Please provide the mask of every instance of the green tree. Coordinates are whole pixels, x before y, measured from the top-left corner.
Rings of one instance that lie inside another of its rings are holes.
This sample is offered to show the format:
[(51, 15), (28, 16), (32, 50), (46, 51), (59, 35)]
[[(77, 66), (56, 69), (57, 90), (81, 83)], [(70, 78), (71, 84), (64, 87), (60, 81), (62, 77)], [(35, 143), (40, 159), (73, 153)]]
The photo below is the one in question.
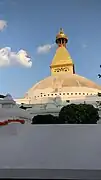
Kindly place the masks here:
[(60, 124), (61, 122), (60, 123), (59, 118), (50, 114), (46, 115), (38, 115), (34, 116), (32, 120), (32, 124)]
[(63, 107), (60, 112), (59, 114), (59, 118), (63, 123), (74, 124), (96, 124), (99, 119), (98, 109), (96, 109), (93, 105), (87, 104), (70, 104), (68, 105)]

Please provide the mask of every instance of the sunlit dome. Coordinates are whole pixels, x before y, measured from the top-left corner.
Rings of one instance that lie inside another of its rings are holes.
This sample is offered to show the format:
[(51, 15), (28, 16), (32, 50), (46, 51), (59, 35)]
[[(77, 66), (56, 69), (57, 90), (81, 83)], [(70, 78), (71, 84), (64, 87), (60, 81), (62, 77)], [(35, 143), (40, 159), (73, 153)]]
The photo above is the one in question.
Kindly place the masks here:
[(31, 100), (30, 102), (36, 103), (40, 101), (42, 104), (42, 102), (45, 98), (45, 103), (46, 101), (48, 102), (50, 97), (51, 98), (60, 97), (61, 99), (66, 101), (68, 98), (72, 98), (76, 99), (78, 95), (79, 97), (80, 98), (85, 96), (93, 95), (97, 95), (99, 91), (100, 93), (101, 91), (101, 86), (88, 79), (77, 74), (76, 74), (75, 70), (75, 66), (73, 61), (66, 47), (66, 45), (68, 42), (68, 38), (66, 34), (64, 32), (62, 28), (60, 28), (60, 30), (58, 34), (56, 35), (56, 39), (55, 41), (58, 47), (50, 65), (51, 76), (47, 77), (44, 79), (35, 84), (26, 92), (24, 97), (21, 101), (30, 99)]
[(57, 86), (57, 88), (60, 84), (62, 88), (65, 87), (83, 87), (92, 88), (96, 89), (101, 90), (101, 86), (98, 85), (92, 81), (88, 79), (83, 77), (76, 74), (61, 74), (57, 76), (50, 76), (48, 77), (43, 80), (42, 80), (33, 86), (29, 91), (33, 89), (34, 90), (49, 88), (54, 88), (55, 86), (56, 84)]

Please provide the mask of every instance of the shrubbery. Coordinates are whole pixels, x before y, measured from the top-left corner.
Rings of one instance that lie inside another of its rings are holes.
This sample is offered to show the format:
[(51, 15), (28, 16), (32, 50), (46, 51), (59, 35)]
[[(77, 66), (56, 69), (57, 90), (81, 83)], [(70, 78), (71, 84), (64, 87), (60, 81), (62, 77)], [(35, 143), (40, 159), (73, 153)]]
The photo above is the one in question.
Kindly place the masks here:
[(50, 114), (48, 115), (40, 115), (34, 116), (34, 118), (32, 120), (32, 124), (59, 124), (60, 122), (59, 118)]
[(89, 104), (72, 104), (65, 106), (61, 109), (58, 117), (56, 117), (50, 114), (48, 115), (40, 115), (34, 116), (34, 118), (32, 120), (32, 124), (96, 124), (99, 119), (98, 109), (94, 108), (94, 106)]
[(59, 119), (61, 119), (64, 123), (71, 124), (96, 124), (99, 119), (98, 109), (96, 109), (93, 105), (87, 104), (69, 104), (71, 105), (64, 106), (61, 110), (59, 114)]

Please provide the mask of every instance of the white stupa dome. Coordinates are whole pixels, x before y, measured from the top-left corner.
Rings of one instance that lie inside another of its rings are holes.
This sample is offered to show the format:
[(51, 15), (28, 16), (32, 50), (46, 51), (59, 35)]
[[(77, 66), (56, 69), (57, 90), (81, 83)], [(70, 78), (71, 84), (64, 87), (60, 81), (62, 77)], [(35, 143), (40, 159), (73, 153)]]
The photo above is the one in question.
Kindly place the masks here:
[[(66, 73), (68, 74), (60, 74), (57, 76), (50, 76), (39, 82), (33, 86), (31, 87), (33, 88), (29, 89), (25, 96), (25, 98), (38, 98), (36, 99), (43, 97), (41, 98), (52, 97), (52, 92), (54, 97), (60, 96), (63, 93), (67, 93), (68, 96), (68, 93), (85, 93), (85, 95), (96, 94), (101, 91), (101, 86), (100, 86), (88, 79), (83, 77), (76, 74), (72, 74)], [(90, 94), (87, 94), (88, 93)]]
[(87, 96), (93, 95), (97, 95), (99, 91), (100, 93), (101, 91), (101, 86), (86, 78), (79, 75), (75, 73), (75, 69), (73, 61), (68, 51), (68, 49), (66, 49), (66, 44), (68, 41), (68, 37), (64, 34), (63, 29), (60, 29), (60, 31), (56, 37), (56, 43), (58, 46), (54, 57), (50, 66), (51, 76), (45, 78), (34, 85), (28, 90), (24, 97), (25, 98), (18, 99), (17, 102), (22, 102), (31, 104), (35, 104), (40, 103), (49, 102), (49, 98), (53, 98), (60, 97), (60, 100), (64, 101), (65, 99), (65, 103), (68, 99), (75, 99), (79, 98), (80, 99)]

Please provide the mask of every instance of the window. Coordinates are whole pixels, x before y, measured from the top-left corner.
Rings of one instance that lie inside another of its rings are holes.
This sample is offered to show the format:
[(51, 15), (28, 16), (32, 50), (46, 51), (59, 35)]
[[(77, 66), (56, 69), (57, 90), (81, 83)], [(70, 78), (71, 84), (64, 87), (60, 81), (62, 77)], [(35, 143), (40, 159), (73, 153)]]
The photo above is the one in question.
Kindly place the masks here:
[(81, 93), (78, 94), (81, 95)]
[(77, 93), (74, 94), (77, 95)]
[(66, 100), (67, 103), (71, 102), (69, 101), (71, 100)]
[(51, 94), (52, 96), (54, 95), (52, 94)]
[(73, 95), (73, 93), (70, 94)]
[(66, 94), (69, 95), (69, 93)]
[(44, 96), (46, 96), (45, 94)]
[(49, 97), (49, 94), (48, 95)]
[(60, 95), (62, 94), (60, 93), (59, 93)]
[(55, 95), (57, 95), (56, 93)]
[(87, 94), (88, 96), (88, 93)]
[(98, 96), (101, 97), (101, 93), (98, 92)]
[(42, 95), (41, 96), (42, 98)]
[(65, 95), (65, 93), (62, 94)]
[(82, 94), (85, 95), (85, 93)]

